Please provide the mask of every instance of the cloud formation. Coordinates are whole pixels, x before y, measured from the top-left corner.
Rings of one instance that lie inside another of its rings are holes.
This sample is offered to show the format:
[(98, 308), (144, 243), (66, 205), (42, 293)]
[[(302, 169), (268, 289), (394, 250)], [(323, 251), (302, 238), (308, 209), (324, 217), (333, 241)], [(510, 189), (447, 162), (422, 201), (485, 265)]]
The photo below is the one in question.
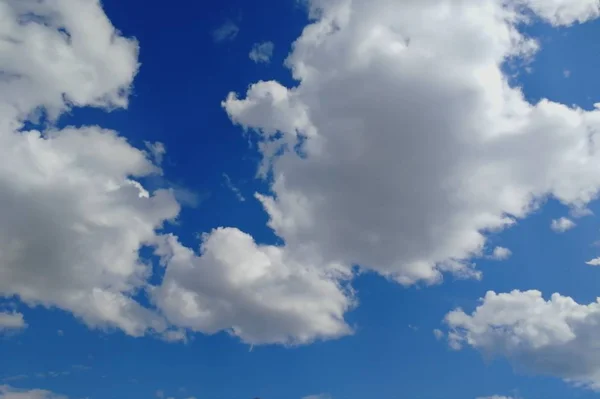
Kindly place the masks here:
[(27, 324), (24, 319), (23, 314), (16, 312), (0, 312), (0, 334), (4, 331), (17, 331), (26, 328)]
[(458, 308), (446, 315), (445, 321), (450, 330), (448, 335), (449, 343), (454, 349), (459, 349), (466, 345), (475, 348), (487, 356), (503, 356), (509, 359), (515, 367), (542, 374), (555, 376), (577, 385), (584, 386), (600, 391), (600, 335), (597, 330), (600, 319), (600, 299), (590, 304), (579, 304), (571, 298), (555, 293), (548, 300), (544, 299), (541, 292), (533, 290), (524, 292), (515, 290), (509, 293), (488, 292), (474, 311), (469, 314)]
[(499, 261), (508, 259), (512, 254), (512, 252), (510, 249), (498, 246), (499, 247), (495, 247), (491, 255), (490, 254), (490, 259)]
[[(133, 147), (115, 132), (95, 126), (57, 130), (51, 124), (59, 115), (74, 106), (90, 106), (109, 109), (127, 106), (130, 87), (138, 68), (138, 46), (137, 41), (120, 36), (101, 9), (98, 1), (80, 0), (59, 0), (51, 2), (13, 1), (0, 3), (1, 32), (0, 83), (0, 163), (0, 235), (0, 296), (16, 296), (27, 304), (61, 308), (72, 313), (91, 326), (120, 328), (130, 335), (141, 335), (150, 330), (162, 331), (167, 327), (161, 317), (139, 305), (131, 296), (144, 287), (151, 268), (137, 255), (140, 247), (153, 239), (164, 222), (177, 216), (180, 208), (170, 191), (162, 189), (150, 194), (134, 179), (160, 173), (160, 169), (149, 160), (146, 153)], [(43, 131), (24, 129), (24, 122), (40, 120), (45, 119), (51, 127)]]
[(573, 221), (567, 218), (563, 217), (551, 221), (551, 228), (554, 232), (561, 233), (565, 232), (575, 227), (576, 225)]
[[(16, 296), (27, 304), (62, 308), (91, 326), (119, 328), (131, 335), (159, 334), (168, 340), (185, 340), (188, 330), (210, 334), (224, 330), (248, 343), (302, 344), (353, 333), (343, 316), (358, 303), (350, 284), (356, 264), (403, 284), (438, 283), (446, 272), (462, 278), (480, 278), (471, 259), (484, 256), (487, 233), (512, 226), (551, 195), (574, 209), (584, 209), (600, 190), (600, 163), (596, 133), (600, 127), (600, 110), (587, 111), (546, 100), (531, 105), (502, 73), (502, 64), (514, 57), (532, 57), (540, 45), (517, 28), (529, 11), (556, 26), (584, 22), (599, 15), (596, 1), (472, 0), (459, 1), (311, 0), (308, 5), (313, 19), (296, 42), (287, 62), (299, 84), (291, 89), (275, 81), (253, 83), (243, 99), (232, 93), (222, 104), (233, 122), (256, 132), (264, 160), (261, 171), (273, 177), (270, 194), (256, 194), (270, 217), (269, 225), (286, 245), (263, 245), (236, 228), (218, 228), (203, 237), (199, 250), (184, 247), (177, 237), (161, 233), (162, 226), (179, 215), (180, 206), (173, 190), (147, 191), (140, 182), (144, 177), (162, 174), (159, 164), (166, 150), (159, 144), (147, 144), (147, 150), (135, 148), (116, 132), (95, 126), (54, 129), (51, 122), (72, 107), (125, 108), (138, 67), (138, 43), (117, 33), (96, 0), (59, 0), (51, 2), (17, 1), (1, 2), (0, 113), (0, 221), (0, 297)], [(148, 282), (153, 268), (138, 255), (141, 247), (152, 246), (165, 268), (165, 278), (154, 286)], [(232, 40), (240, 29), (231, 21), (213, 33), (216, 41)], [(47, 121), (50, 127), (41, 131), (24, 128), (26, 121)], [(153, 302), (148, 309), (133, 298), (146, 291)]]
[(269, 41), (258, 43), (254, 44), (250, 53), (249, 54), (249, 58), (256, 63), (269, 63), (273, 54), (274, 48), (274, 43)]

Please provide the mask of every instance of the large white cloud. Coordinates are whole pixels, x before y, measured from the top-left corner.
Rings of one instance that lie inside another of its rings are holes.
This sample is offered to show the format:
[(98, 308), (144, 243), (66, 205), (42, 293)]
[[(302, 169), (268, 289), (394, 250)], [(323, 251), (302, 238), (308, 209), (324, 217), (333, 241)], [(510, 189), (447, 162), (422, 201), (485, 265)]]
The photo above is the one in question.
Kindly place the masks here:
[(163, 283), (153, 294), (157, 304), (173, 324), (196, 331), (211, 334), (220, 331), (227, 331), (252, 344), (276, 343), (287, 344), (303, 344), (318, 339), (334, 338), (350, 333), (351, 329), (343, 320), (344, 313), (353, 305), (351, 292), (341, 286), (338, 280), (341, 276), (333, 264), (327, 271), (320, 267), (320, 261), (310, 253), (292, 254), (280, 247), (257, 245), (251, 237), (236, 229), (229, 228), (216, 230), (204, 237), (200, 256), (180, 244), (174, 236), (163, 237), (157, 251), (167, 268)]
[(481, 0), (454, 1), (446, 0), (409, 1), (381, 0), (316, 0), (309, 2), (315, 22), (305, 28), (287, 61), (299, 85), (290, 89), (275, 81), (253, 83), (243, 99), (232, 93), (223, 104), (234, 123), (259, 131), (266, 168), (271, 166), (273, 195), (259, 196), (270, 216), (270, 225), (289, 247), (310, 246), (326, 261), (337, 261), (374, 270), (404, 284), (440, 281), (443, 271), (451, 271), (461, 276), (479, 276), (469, 260), (485, 251), (486, 233), (509, 226), (550, 195), (569, 205), (580, 208), (596, 197), (600, 184), (600, 159), (596, 134), (600, 125), (600, 110), (586, 111), (546, 100), (530, 105), (518, 88), (510, 87), (501, 67), (510, 57), (532, 56), (539, 44), (519, 32), (517, 26), (531, 11), (552, 24), (569, 24), (597, 17), (598, 2), (586, 1), (552, 2)]
[(576, 384), (600, 390), (600, 335), (597, 330), (600, 323), (600, 299), (596, 302), (588, 304), (579, 304), (571, 298), (555, 293), (546, 301), (540, 292), (532, 290), (524, 292), (518, 291), (499, 294), (488, 292), (478, 307), (469, 315), (459, 308), (451, 312), (444, 318), (450, 329), (448, 336), (452, 347), (460, 349), (464, 344), (476, 348), (488, 356), (505, 356), (518, 368), (559, 377)]
[(178, 214), (179, 206), (167, 189), (148, 194), (133, 178), (161, 172), (142, 151), (134, 148), (114, 132), (93, 127), (21, 131), (25, 120), (43, 116), (50, 122), (72, 106), (125, 107), (130, 86), (137, 71), (137, 42), (118, 35), (96, 0), (18, 1), (0, 1), (0, 182), (0, 296), (16, 296), (29, 305), (55, 306), (73, 313), (92, 326), (120, 328), (132, 335), (140, 335), (149, 330), (164, 331), (167, 324), (155, 312), (145, 309), (131, 298), (134, 293), (143, 288), (150, 269), (138, 256), (139, 247), (154, 239), (158, 228)]

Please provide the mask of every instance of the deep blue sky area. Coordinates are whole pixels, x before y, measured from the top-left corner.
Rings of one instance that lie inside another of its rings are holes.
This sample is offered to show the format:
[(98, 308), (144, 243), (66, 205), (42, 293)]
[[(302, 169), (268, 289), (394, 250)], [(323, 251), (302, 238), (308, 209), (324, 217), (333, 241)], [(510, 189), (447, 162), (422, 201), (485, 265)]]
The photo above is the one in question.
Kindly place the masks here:
[[(599, 255), (600, 223), (596, 217), (582, 218), (570, 234), (558, 235), (549, 228), (551, 220), (568, 214), (568, 209), (550, 197), (540, 209), (508, 230), (491, 235), (489, 246), (509, 247), (513, 255), (507, 261), (475, 260), (484, 277), (481, 281), (457, 279), (448, 275), (442, 285), (402, 287), (372, 273), (361, 274), (353, 283), (361, 305), (345, 317), (356, 330), (354, 334), (340, 339), (292, 348), (268, 345), (251, 347), (222, 332), (211, 336), (196, 334), (186, 343), (169, 343), (149, 337), (132, 338), (119, 331), (92, 331), (69, 313), (54, 309), (20, 307), (30, 327), (16, 335), (0, 336), (0, 383), (20, 388), (42, 388), (74, 398), (109, 399), (157, 398), (157, 391), (165, 392), (163, 397), (209, 399), (299, 399), (312, 394), (329, 394), (334, 399), (456, 399), (501, 394), (527, 399), (595, 398), (598, 393), (573, 387), (557, 378), (516, 370), (503, 358), (485, 358), (470, 347), (456, 352), (434, 337), (433, 330), (439, 328), (446, 312), (457, 307), (472, 311), (486, 291), (539, 290), (546, 296), (557, 291), (582, 303), (594, 302), (600, 285), (600, 274), (584, 262)], [(275, 79), (289, 87), (296, 85), (283, 62), (308, 21), (306, 11), (294, 0), (234, 0), (206, 2), (175, 0), (165, 3), (137, 0), (103, 0), (103, 6), (112, 23), (125, 35), (139, 40), (141, 65), (127, 110), (76, 109), (60, 119), (60, 126), (96, 124), (117, 131), (139, 148), (147, 141), (161, 141), (167, 149), (162, 165), (165, 181), (154, 181), (147, 184), (175, 186), (194, 200), (185, 204), (177, 224), (165, 228), (178, 234), (185, 244), (198, 249), (198, 236), (220, 226), (234, 226), (253, 235), (259, 243), (277, 243), (277, 239), (266, 224), (268, 218), (253, 193), (268, 191), (268, 185), (255, 177), (260, 158), (253, 137), (232, 124), (221, 104), (231, 90), (243, 94), (252, 82)], [(584, 25), (557, 30), (539, 23), (526, 29), (541, 40), (542, 48), (530, 65), (530, 72), (521, 71), (513, 83), (522, 86), (527, 98), (534, 102), (543, 97), (589, 109), (599, 100), (600, 84), (596, 77), (600, 64), (600, 22), (591, 22)], [(247, 57), (254, 42), (274, 41), (274, 53), (270, 64), (256, 64)], [(211, 33), (229, 19), (240, 28), (234, 40), (216, 43)], [(246, 199), (242, 203), (228, 186), (225, 174)], [(599, 215), (600, 205), (592, 203), (590, 209)]]

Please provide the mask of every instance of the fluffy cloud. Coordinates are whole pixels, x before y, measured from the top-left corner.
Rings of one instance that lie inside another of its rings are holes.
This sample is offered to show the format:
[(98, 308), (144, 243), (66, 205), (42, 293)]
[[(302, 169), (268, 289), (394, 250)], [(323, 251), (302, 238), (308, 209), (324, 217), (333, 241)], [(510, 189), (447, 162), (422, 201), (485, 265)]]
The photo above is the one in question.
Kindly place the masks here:
[(597, 327), (600, 322), (600, 299), (596, 302), (588, 304), (579, 304), (569, 297), (554, 294), (546, 301), (539, 291), (515, 291), (508, 293), (488, 292), (478, 307), (470, 315), (459, 309), (450, 312), (445, 319), (450, 330), (448, 336), (451, 346), (458, 349), (465, 345), (471, 346), (488, 356), (506, 356), (516, 367), (543, 374), (556, 376), (572, 383), (600, 390), (600, 335), (597, 331)]
[(200, 256), (182, 245), (172, 236), (164, 237), (158, 246), (157, 252), (167, 269), (162, 285), (152, 293), (158, 306), (173, 324), (204, 333), (210, 334), (225, 330), (251, 344), (275, 343), (288, 344), (302, 344), (317, 339), (333, 338), (350, 333), (350, 328), (343, 320), (344, 313), (352, 305), (351, 294), (339, 282), (340, 275), (335, 264), (328, 268), (320, 267), (320, 261), (308, 253), (293, 254), (278, 247), (257, 245), (250, 236), (236, 229), (217, 229), (204, 237)]
[(22, 329), (28, 326), (27, 325), (24, 319), (23, 314), (15, 312), (0, 312), (0, 332), (7, 331), (13, 331)]
[(587, 265), (594, 266), (600, 266), (600, 257), (598, 257), (586, 262)]
[(495, 247), (491, 255), (490, 254), (490, 259), (495, 260), (505, 260), (509, 258), (512, 254), (512, 253), (509, 248), (499, 247)]
[[(115, 132), (94, 127), (55, 129), (52, 121), (74, 106), (126, 107), (130, 87), (137, 72), (138, 43), (118, 35), (96, 0), (59, 0), (52, 2), (22, 1), (0, 2), (1, 35), (0, 62), (0, 180), (0, 297), (14, 297), (31, 306), (57, 307), (72, 313), (90, 326), (119, 328), (133, 336), (156, 332), (168, 341), (186, 341), (189, 330), (210, 333), (226, 330), (249, 343), (303, 343), (352, 333), (342, 316), (354, 303), (352, 291), (344, 283), (348, 276), (335, 262), (326, 262), (306, 249), (293, 252), (276, 247), (256, 245), (252, 238), (235, 229), (220, 229), (206, 236), (199, 255), (179, 244), (177, 237), (160, 235), (161, 226), (178, 215), (180, 207), (172, 190), (147, 191), (140, 182), (143, 177), (162, 173), (158, 165), (166, 151), (161, 143), (145, 143), (145, 149), (135, 148)], [(165, 278), (155, 288), (149, 284), (152, 267), (138, 255), (142, 246), (154, 246), (166, 267)], [(0, 314), (1, 329), (25, 326), (21, 314)], [(50, 127), (42, 131), (24, 129), (24, 121), (35, 121), (41, 117)], [(133, 298), (142, 291), (149, 292), (156, 306), (146, 307)]]
[[(242, 100), (232, 93), (223, 104), (233, 121), (260, 134), (264, 160), (262, 172), (273, 174), (272, 195), (257, 195), (270, 216), (270, 225), (286, 244), (281, 247), (257, 244), (252, 237), (234, 228), (217, 229), (204, 237), (199, 253), (181, 245), (177, 237), (160, 235), (162, 225), (177, 216), (180, 207), (170, 190), (146, 191), (139, 179), (161, 172), (157, 164), (164, 153), (162, 145), (147, 145), (151, 153), (133, 147), (115, 132), (93, 127), (23, 131), (24, 121), (42, 117), (51, 122), (73, 106), (126, 107), (129, 91), (138, 67), (136, 41), (121, 36), (108, 21), (97, 0), (38, 1), (0, 1), (0, 71), (0, 203), (0, 296), (16, 296), (27, 304), (57, 307), (71, 312), (92, 326), (120, 328), (132, 336), (158, 331), (168, 340), (186, 340), (186, 329), (209, 334), (225, 330), (247, 342), (295, 344), (351, 334), (343, 314), (357, 303), (349, 285), (354, 264), (405, 284), (438, 282), (446, 271), (462, 277), (479, 277), (469, 259), (483, 255), (487, 232), (508, 227), (550, 195), (577, 209), (583, 209), (600, 189), (597, 131), (600, 126), (600, 112), (572, 108), (546, 100), (530, 105), (519, 90), (509, 86), (500, 66), (511, 57), (531, 56), (539, 45), (516, 29), (528, 9), (554, 25), (566, 25), (598, 16), (593, 2), (514, 0), (416, 1), (372, 0), (313, 0), (308, 3), (314, 21), (303, 31), (287, 61), (299, 86), (290, 89), (277, 82), (257, 82)], [(151, 267), (138, 257), (143, 245), (154, 246), (166, 269), (164, 280), (154, 287), (148, 285)], [(233, 40), (239, 29), (232, 22), (215, 32), (215, 40)], [(156, 307), (144, 308), (133, 296), (147, 289)]]
[(554, 231), (558, 233), (562, 233), (575, 227), (576, 225), (573, 221), (567, 218), (563, 217), (551, 221), (551, 229)]
[(4, 385), (0, 385), (0, 399), (68, 399), (64, 396), (55, 394), (49, 391), (43, 390), (20, 390)]
[(326, 261), (337, 261), (349, 266), (358, 264), (404, 284), (439, 282), (444, 271), (464, 277), (479, 277), (469, 260), (482, 254), (487, 232), (505, 228), (524, 217), (550, 195), (579, 210), (595, 197), (600, 187), (600, 157), (596, 133), (600, 127), (600, 110), (587, 111), (546, 100), (530, 105), (518, 88), (511, 87), (502, 72), (503, 63), (512, 58), (533, 56), (539, 43), (519, 32), (517, 25), (532, 12), (553, 25), (567, 25), (596, 17), (598, 8), (596, 1), (466, 0), (468, 1), (316, 0), (308, 2), (315, 21), (304, 29), (287, 61), (299, 85), (289, 88), (275, 81), (254, 83), (242, 99), (232, 92), (222, 104), (234, 123), (255, 130), (260, 137), (265, 169), (273, 174), (272, 195), (259, 196), (270, 217), (270, 225), (292, 251), (299, 246), (312, 248)]
[(0, 2), (0, 54), (0, 160), (0, 296), (16, 296), (27, 304), (61, 308), (71, 312), (92, 326), (120, 328), (132, 335), (140, 335), (149, 330), (163, 331), (166, 327), (163, 318), (138, 304), (131, 296), (144, 287), (151, 269), (138, 256), (139, 248), (153, 240), (163, 223), (179, 214), (179, 206), (170, 191), (165, 190), (149, 193), (134, 179), (160, 172), (143, 151), (133, 147), (115, 132), (91, 127), (23, 131), (24, 121), (44, 117), (50, 122), (73, 106), (92, 106), (104, 108), (126, 107), (129, 89), (138, 67), (136, 41), (119, 36), (96, 0), (59, 0), (51, 2), (21, 1)]
[(249, 54), (249, 58), (256, 63), (269, 63), (273, 54), (274, 48), (274, 43), (269, 41), (265, 42), (259, 43), (254, 44), (250, 53)]

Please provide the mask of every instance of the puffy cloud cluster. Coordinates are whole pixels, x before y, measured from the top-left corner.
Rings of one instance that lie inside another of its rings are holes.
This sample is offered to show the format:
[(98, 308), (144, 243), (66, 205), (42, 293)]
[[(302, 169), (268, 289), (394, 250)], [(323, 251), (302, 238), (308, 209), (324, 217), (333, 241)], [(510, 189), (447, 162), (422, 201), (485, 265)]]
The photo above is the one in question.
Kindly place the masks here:
[(403, 284), (439, 282), (444, 272), (452, 272), (461, 277), (480, 277), (469, 259), (483, 255), (487, 232), (505, 228), (526, 215), (549, 195), (578, 210), (595, 198), (600, 187), (600, 158), (596, 133), (600, 127), (600, 110), (585, 111), (547, 100), (534, 104), (527, 102), (519, 88), (511, 87), (502, 71), (504, 63), (516, 57), (531, 57), (539, 47), (537, 41), (519, 32), (518, 25), (532, 13), (554, 25), (567, 25), (597, 17), (597, 2), (468, 0), (459, 2), (447, 0), (410, 1), (376, 0), (315, 0), (309, 2), (314, 22), (304, 29), (287, 61), (299, 85), (289, 88), (273, 80), (254, 83), (242, 99), (232, 92), (222, 104), (234, 123), (256, 131), (262, 142), (265, 170), (273, 174), (272, 195), (259, 195), (270, 218), (270, 225), (292, 251), (299, 246), (310, 247), (325, 260), (373, 270)]
[(172, 324), (208, 334), (224, 330), (241, 338), (246, 342), (257, 344), (271, 343), (292, 344), (302, 344), (316, 339), (334, 338), (350, 333), (350, 328), (344, 321), (344, 314), (352, 305), (352, 293), (340, 284), (335, 264), (326, 271), (314, 266), (322, 264), (311, 253), (291, 254), (280, 247), (257, 245), (252, 237), (236, 229), (228, 228), (215, 230), (204, 238), (200, 256), (182, 245), (172, 236), (164, 237), (157, 250), (167, 268), (162, 285), (153, 292), (158, 304)]
[[(260, 245), (250, 236), (234, 228), (220, 228), (204, 236), (199, 252), (182, 246), (177, 237), (161, 235), (160, 228), (179, 214), (179, 206), (171, 190), (146, 191), (138, 180), (161, 171), (158, 165), (165, 151), (163, 146), (149, 143), (147, 151), (135, 148), (115, 132), (92, 127), (24, 131), (24, 121), (44, 117), (51, 121), (74, 106), (125, 107), (138, 66), (136, 41), (120, 36), (95, 0), (18, 1), (2, 0), (0, 10), (0, 204), (0, 296), (16, 296), (29, 305), (55, 306), (71, 312), (93, 327), (115, 326), (134, 336), (156, 331), (169, 340), (185, 340), (187, 330), (211, 333), (225, 330), (249, 343), (304, 343), (351, 333), (343, 314), (357, 303), (349, 284), (354, 264), (405, 284), (439, 282), (445, 271), (464, 278), (480, 276), (469, 259), (484, 255), (487, 232), (508, 227), (550, 195), (579, 210), (596, 196), (600, 188), (598, 144), (599, 110), (586, 111), (546, 100), (530, 105), (502, 74), (502, 65), (511, 58), (532, 56), (539, 45), (517, 28), (532, 13), (556, 26), (582, 22), (598, 16), (598, 5), (593, 1), (475, 0), (309, 0), (312, 22), (304, 29), (287, 61), (299, 85), (290, 89), (275, 81), (254, 83), (242, 99), (231, 93), (223, 104), (234, 123), (258, 131), (264, 160), (261, 171), (273, 177), (270, 195), (257, 195), (270, 217), (269, 225), (285, 242), (284, 246)], [(150, 265), (138, 256), (141, 246), (152, 245), (166, 269), (163, 282), (149, 286)], [(234, 39), (237, 29), (230, 24), (214, 36), (216, 40)], [(142, 290), (148, 291), (154, 307), (146, 308), (133, 298)], [(503, 258), (510, 253), (499, 249), (492, 256)]]
[(180, 208), (170, 191), (165, 190), (149, 193), (133, 179), (161, 172), (145, 152), (133, 147), (115, 132), (92, 127), (24, 131), (24, 122), (42, 117), (51, 122), (73, 106), (126, 107), (129, 90), (138, 67), (136, 41), (120, 36), (105, 15), (98, 1), (82, 0), (34, 1), (0, 1), (0, 160), (0, 296), (16, 296), (26, 304), (58, 307), (71, 312), (92, 326), (120, 328), (132, 335), (140, 335), (149, 330), (162, 331), (167, 327), (162, 318), (133, 301), (132, 295), (143, 287), (151, 269), (138, 256), (139, 247), (152, 240), (165, 221), (176, 217)]
[(470, 346), (489, 356), (505, 356), (518, 368), (543, 374), (556, 376), (575, 384), (589, 387), (600, 391), (600, 335), (597, 330), (600, 323), (600, 298), (596, 302), (588, 304), (579, 304), (570, 297), (554, 294), (546, 301), (540, 292), (532, 290), (524, 292), (518, 291), (498, 294), (494, 292), (488, 292), (479, 305), (470, 315), (459, 308), (447, 314), (445, 320), (449, 328), (448, 338), (452, 347), (459, 349), (464, 345)]
[[(201, 256), (180, 245), (176, 237), (161, 235), (163, 224), (177, 217), (180, 207), (172, 190), (146, 191), (139, 178), (162, 173), (159, 166), (166, 149), (159, 143), (146, 143), (146, 150), (133, 147), (117, 133), (96, 126), (53, 129), (55, 119), (74, 106), (90, 106), (108, 109), (127, 106), (129, 90), (138, 68), (136, 41), (121, 36), (109, 22), (97, 0), (37, 1), (0, 1), (0, 204), (0, 297), (16, 297), (27, 305), (57, 307), (72, 313), (90, 326), (118, 328), (131, 335), (160, 334), (167, 341), (187, 340), (187, 329), (207, 333), (228, 331), (251, 343), (303, 343), (348, 334), (350, 329), (343, 320), (344, 312), (353, 305), (352, 291), (343, 284), (344, 276), (333, 263), (326, 271), (321, 260), (307, 251), (292, 254), (277, 247), (256, 245), (252, 238), (235, 229), (221, 229), (205, 236)], [(154, 246), (167, 268), (164, 280), (155, 287), (148, 284), (152, 269), (150, 261), (139, 258), (142, 246)], [(3, 312), (0, 316), (1, 330), (25, 327), (21, 314)], [(24, 129), (25, 122), (41, 120), (50, 126), (42, 131)], [(146, 307), (134, 298), (143, 290), (149, 293), (154, 306)]]

